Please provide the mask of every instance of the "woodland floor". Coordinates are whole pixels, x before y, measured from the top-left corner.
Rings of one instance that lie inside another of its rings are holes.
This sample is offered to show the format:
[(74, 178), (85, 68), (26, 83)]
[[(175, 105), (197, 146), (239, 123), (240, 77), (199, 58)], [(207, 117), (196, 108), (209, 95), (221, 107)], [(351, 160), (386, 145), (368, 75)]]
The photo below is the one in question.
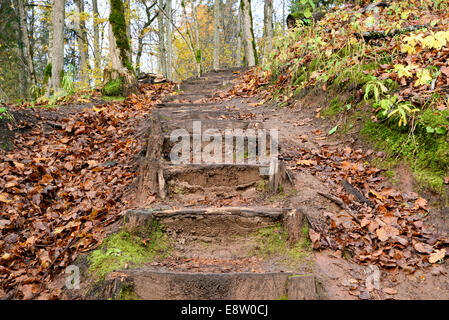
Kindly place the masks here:
[[(374, 152), (359, 137), (350, 135), (342, 139), (327, 135), (332, 126), (326, 121), (317, 117), (317, 111), (329, 102), (321, 96), (309, 94), (290, 107), (282, 108), (259, 103), (265, 96), (246, 92), (243, 78), (207, 97), (196, 97), (199, 103), (216, 103), (222, 106), (222, 120), (257, 120), (263, 122), (265, 128), (279, 129), (280, 156), (294, 175), (293, 192), (282, 198), (272, 199), (267, 195), (251, 190), (214, 204), (218, 206), (232, 206), (254, 204), (303, 208), (310, 223), (309, 237), (313, 248), (309, 259), (316, 278), (321, 299), (449, 299), (449, 267), (443, 256), (439, 263), (429, 263), (429, 259), (438, 250), (446, 250), (449, 243), (446, 237), (449, 224), (443, 210), (435, 210), (428, 206), (428, 201), (438, 201), (426, 195), (418, 195), (406, 169), (402, 172), (400, 181), (394, 186), (382, 175), (382, 171), (370, 166), (369, 161)], [(127, 209), (140, 207), (133, 197), (137, 184), (137, 172), (141, 155), (145, 153), (147, 130), (152, 108), (171, 92), (170, 85), (146, 86), (141, 96), (131, 97), (120, 103), (73, 105), (52, 110), (13, 111), (16, 121), (11, 151), (0, 151), (0, 198), (2, 213), (0, 217), (0, 283), (0, 296), (11, 299), (47, 299), (64, 298), (62, 273), (66, 265), (98, 246), (106, 235), (118, 230), (122, 213)], [(366, 288), (367, 265), (378, 265), (381, 271), (380, 290)], [(363, 204), (344, 189), (343, 180), (357, 187), (373, 206)], [(196, 204), (209, 205), (207, 197), (195, 196), (179, 200), (185, 206)], [(161, 266), (177, 271), (181, 263), (164, 260)], [(192, 268), (196, 261), (183, 261), (183, 269)], [(188, 89), (194, 92), (202, 92), (199, 86)], [(252, 260), (243, 262), (256, 266), (259, 262)], [(234, 111), (230, 119), (225, 111)], [(229, 268), (239, 268), (232, 262)]]
[[(323, 219), (323, 215), (339, 214), (340, 210), (333, 202), (324, 198), (318, 193), (326, 190), (332, 194), (343, 194), (340, 177), (364, 183), (364, 194), (368, 194), (371, 188), (379, 190), (396, 190), (402, 194), (410, 194), (419, 197), (415, 192), (417, 188), (409, 168), (405, 165), (396, 170), (400, 179), (393, 184), (390, 180), (381, 174), (373, 176), (363, 174), (375, 169), (366, 164), (375, 156), (383, 156), (376, 152), (360, 137), (358, 132), (341, 137), (327, 135), (335, 124), (320, 117), (319, 113), (330, 105), (330, 101), (323, 92), (307, 92), (289, 106), (280, 109), (273, 105), (258, 106), (260, 101), (265, 101), (266, 94), (262, 91), (259, 97), (246, 97), (241, 100), (241, 104), (247, 106), (241, 111), (252, 115), (253, 119), (263, 120), (267, 127), (278, 128), (281, 147), (281, 157), (288, 161), (292, 170), (297, 170), (299, 175), (297, 181), (299, 189), (297, 204), (305, 206), (310, 216), (318, 220)], [(367, 273), (366, 261), (361, 264), (345, 258), (341, 252), (326, 248), (325, 250), (313, 250), (314, 271), (318, 278), (323, 290), (323, 299), (449, 299), (448, 262), (416, 269), (413, 273), (389, 267), (381, 269), (381, 288), (385, 291), (373, 290), (368, 296), (365, 284)], [(447, 235), (449, 228), (447, 207), (440, 208), (443, 202), (438, 195), (430, 192), (423, 192), (422, 196), (434, 204), (427, 217), (426, 223), (442, 234)], [(346, 161), (350, 164), (363, 163), (367, 166), (351, 171), (340, 164)], [(323, 166), (337, 167), (338, 174), (331, 177), (325, 173), (321, 175), (320, 171), (327, 171)], [(329, 152), (327, 161), (317, 156), (323, 148)], [(357, 171), (363, 171), (359, 180)]]

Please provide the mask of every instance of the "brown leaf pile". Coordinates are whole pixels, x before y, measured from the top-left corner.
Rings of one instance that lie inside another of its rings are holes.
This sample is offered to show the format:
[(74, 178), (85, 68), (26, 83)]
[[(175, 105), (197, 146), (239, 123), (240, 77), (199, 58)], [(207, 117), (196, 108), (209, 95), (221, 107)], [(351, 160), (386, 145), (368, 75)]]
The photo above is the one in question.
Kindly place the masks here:
[[(301, 150), (292, 169), (304, 170), (331, 184), (333, 188), (333, 193), (341, 201), (340, 205), (341, 209), (338, 213), (325, 213), (328, 222), (324, 228), (317, 233), (312, 233), (310, 237), (315, 248), (329, 247), (343, 254), (349, 253), (357, 262), (365, 264), (374, 264), (390, 268), (399, 268), (412, 272), (418, 268), (422, 268), (439, 261), (449, 254), (449, 239), (441, 236), (425, 224), (428, 208), (427, 201), (414, 192), (402, 193), (397, 190), (382, 185), (381, 170), (369, 166), (365, 162), (372, 151), (365, 153), (361, 150), (353, 150), (349, 147), (342, 149), (331, 150), (325, 146), (318, 150)], [(374, 206), (360, 203), (356, 197), (346, 191), (342, 184), (343, 179), (359, 190)], [(309, 166), (308, 162), (313, 162), (314, 166)]]
[[(83, 108), (62, 107), (52, 112), (45, 112), (51, 119), (44, 117), (28, 131), (20, 135), (13, 141), (15, 146), (10, 152), (0, 150), (0, 297), (29, 299), (41, 291), (43, 280), (48, 280), (53, 271), (61, 271), (81, 253), (93, 249), (101, 243), (104, 226), (116, 220), (127, 203), (125, 196), (137, 174), (137, 160), (145, 139), (137, 134), (145, 133), (144, 120), (148, 119), (153, 105), (160, 101), (162, 96), (172, 91), (172, 84), (143, 86), (143, 94), (129, 97), (122, 103), (110, 103), (96, 106), (88, 105)], [(51, 123), (52, 130), (47, 129)]]

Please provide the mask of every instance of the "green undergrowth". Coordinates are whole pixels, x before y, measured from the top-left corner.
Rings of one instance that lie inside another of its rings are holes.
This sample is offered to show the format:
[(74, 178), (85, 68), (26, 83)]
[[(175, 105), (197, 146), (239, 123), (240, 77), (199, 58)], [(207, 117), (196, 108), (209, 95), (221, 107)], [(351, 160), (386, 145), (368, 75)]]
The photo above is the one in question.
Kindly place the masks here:
[(120, 78), (116, 78), (118, 79), (112, 80), (110, 81), (105, 84), (102, 90), (102, 94), (105, 96), (114, 97), (121, 96), (122, 92), (122, 79)]
[(92, 252), (89, 257), (89, 269), (91, 273), (101, 279), (104, 279), (107, 274), (113, 271), (128, 268), (135, 268), (152, 261), (157, 256), (165, 256), (170, 253), (170, 248), (168, 236), (162, 232), (157, 222), (153, 222), (148, 233), (145, 237), (135, 235), (125, 231), (121, 231), (108, 237), (99, 248)]
[(120, 290), (119, 296), (118, 296), (117, 300), (140, 300), (139, 298), (134, 291), (134, 286), (131, 284), (124, 284)]
[(288, 244), (288, 235), (281, 225), (277, 223), (277, 225), (260, 229), (253, 235), (258, 241), (258, 247), (250, 254), (266, 258), (281, 257), (286, 262), (290, 264), (306, 263), (311, 251), (310, 241), (308, 237), (308, 228), (306, 223), (302, 230), (302, 234), (301, 238), (296, 244)]
[(449, 171), (449, 138), (445, 130), (449, 125), (449, 110), (440, 111), (429, 108), (421, 112), (416, 116), (415, 123), (407, 126), (397, 126), (397, 119), (379, 116), (377, 120), (373, 121), (372, 114), (370, 107), (374, 102), (371, 100), (355, 103), (352, 97), (347, 98), (337, 95), (331, 102), (329, 106), (321, 112), (323, 119), (334, 120), (345, 111), (346, 115), (343, 123), (339, 123), (338, 135), (342, 137), (348, 134), (361, 134), (365, 141), (369, 142), (378, 151), (383, 151), (386, 155), (386, 159), (374, 159), (373, 165), (386, 170), (385, 174), (393, 184), (398, 181), (394, 170), (397, 166), (404, 163), (408, 164), (419, 187), (423, 189), (427, 188), (442, 195), (447, 196), (447, 192), (444, 183)]
[[(446, 135), (439, 135), (435, 133), (428, 133), (425, 126), (417, 126), (413, 133), (406, 127), (399, 127), (392, 125), (391, 120), (382, 122), (366, 122), (361, 132), (362, 135), (378, 149), (384, 151), (387, 155), (386, 160), (377, 161), (376, 165), (388, 169), (394, 168), (398, 164), (404, 161), (410, 165), (415, 179), (421, 187), (428, 187), (434, 191), (442, 194), (445, 193), (444, 188), (444, 180), (449, 171), (449, 143)], [(390, 176), (394, 177), (394, 173), (390, 172)]]
[(270, 191), (269, 183), (268, 180), (262, 180), (258, 182), (256, 186), (256, 190), (259, 194), (260, 198), (268, 201), (269, 202), (279, 202), (284, 201), (291, 197), (295, 196), (297, 194), (297, 190), (293, 189), (285, 189), (283, 185), (281, 183), (278, 187), (278, 191), (274, 193)]
[[(394, 64), (399, 54), (397, 51), (373, 53), (371, 45), (362, 41), (354, 42), (349, 41), (341, 47), (327, 49), (325, 44), (332, 41), (313, 26), (304, 26), (286, 34), (278, 40), (273, 58), (264, 68), (271, 71), (272, 99), (280, 108), (287, 105), (289, 101), (299, 98), (303, 99), (313, 95), (314, 90), (318, 89), (329, 98), (326, 106), (320, 112), (321, 118), (334, 122), (329, 133), (338, 136), (360, 133), (369, 143), (387, 154), (387, 158), (375, 164), (390, 171), (391, 180), (395, 178), (394, 169), (399, 163), (408, 163), (419, 186), (442, 194), (447, 194), (444, 182), (449, 172), (449, 110), (440, 111), (435, 108), (445, 100), (441, 93), (435, 92), (418, 105), (400, 98), (400, 84), (389, 78), (385, 80), (374, 76), (374, 71)], [(292, 46), (296, 46), (296, 54), (291, 53)], [(308, 55), (307, 61), (301, 58)]]
[(103, 95), (98, 98), (100, 100), (108, 102), (121, 102), (125, 100), (126, 98), (122, 96), (107, 96)]

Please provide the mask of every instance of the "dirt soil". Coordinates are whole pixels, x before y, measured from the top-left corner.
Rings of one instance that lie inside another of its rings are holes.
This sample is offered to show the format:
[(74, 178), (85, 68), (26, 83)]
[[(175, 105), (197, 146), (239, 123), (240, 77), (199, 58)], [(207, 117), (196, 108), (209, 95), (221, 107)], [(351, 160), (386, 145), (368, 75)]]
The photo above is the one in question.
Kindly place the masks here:
[[(201, 84), (192, 83), (189, 88), (188, 100), (181, 100), (175, 96), (169, 98), (171, 104), (197, 104), (202, 106), (213, 105), (214, 111), (221, 110), (223, 120), (260, 121), (266, 129), (278, 129), (280, 141), (280, 158), (286, 162), (293, 175), (293, 184), (284, 195), (272, 197), (257, 188), (257, 178), (250, 171), (241, 175), (248, 184), (239, 190), (233, 189), (229, 198), (212, 188), (205, 199), (199, 198), (204, 190), (191, 190), (202, 180), (190, 173), (178, 175), (180, 185), (185, 181), (190, 199), (177, 193), (172, 186), (170, 190), (180, 197), (176, 200), (186, 207), (192, 204), (223, 206), (262, 203), (266, 206), (298, 208), (305, 210), (311, 229), (310, 234), (314, 249), (306, 266), (311, 266), (319, 287), (319, 299), (449, 299), (449, 267), (447, 261), (435, 264), (423, 263), (409, 272), (402, 268), (383, 266), (371, 266), (367, 263), (359, 263), (345, 251), (320, 246), (314, 237), (321, 232), (322, 242), (332, 243), (321, 228), (329, 224), (329, 217), (340, 215), (342, 225), (348, 224), (353, 217), (342, 212), (338, 199), (331, 199), (323, 195), (342, 193), (343, 187), (315, 170), (320, 166), (327, 170), (326, 164), (311, 163), (312, 155), (317, 155), (324, 146), (328, 150), (360, 150), (357, 154), (373, 154), (372, 150), (355, 136), (339, 137), (326, 135), (333, 125), (317, 116), (317, 112), (329, 104), (325, 97), (314, 94), (304, 97), (292, 106), (280, 109), (273, 105), (261, 104), (264, 95), (243, 94), (236, 96), (232, 86), (228, 89), (223, 89), (211, 94), (202, 92)], [(150, 268), (172, 271), (242, 272), (285, 271), (280, 269), (281, 264), (246, 256), (251, 247), (251, 239), (247, 239), (245, 246), (239, 246), (239, 241), (224, 243), (204, 243), (203, 239), (187, 237), (176, 244), (175, 254), (168, 258), (154, 261)], [(81, 105), (63, 109), (63, 114), (49, 110), (43, 110), (36, 113), (25, 111), (18, 116), (17, 132), (42, 121), (45, 130), (62, 129), (60, 120), (80, 111), (87, 106)], [(442, 232), (449, 229), (445, 214), (447, 207), (438, 211), (431, 209), (426, 223)], [(395, 188), (408, 195), (414, 192), (414, 185), (405, 167), (400, 170), (400, 182)], [(235, 181), (224, 179), (224, 174), (219, 172), (218, 176), (211, 176), (213, 186), (233, 185)], [(135, 132), (141, 141), (147, 132), (147, 127), (140, 118), (139, 127)], [(59, 276), (49, 288), (62, 288), (65, 277)], [(392, 184), (386, 179), (376, 178), (369, 183), (377, 183), (389, 188)], [(141, 203), (126, 202), (122, 210), (141, 205)], [(104, 235), (118, 230), (119, 225), (114, 223)], [(204, 259), (205, 252), (211, 252), (212, 259)], [(135, 155), (144, 154), (146, 150), (136, 150)], [(223, 246), (233, 249), (225, 252), (219, 249)], [(159, 200), (158, 205), (163, 206), (169, 202)], [(360, 207), (350, 207), (347, 211), (360, 209)], [(365, 197), (370, 190), (362, 190)], [(234, 80), (233, 85), (240, 86), (239, 82)], [(217, 113), (213, 113), (211, 119), (216, 119)], [(150, 202), (156, 201), (151, 197)]]
[[(380, 284), (377, 289), (366, 288), (375, 272), (366, 265), (354, 263), (339, 251), (324, 249), (313, 251), (314, 270), (321, 288), (320, 297), (327, 299), (413, 299), (425, 300), (430, 299), (449, 299), (449, 265), (447, 261), (442, 264), (436, 264), (411, 273), (395, 268), (380, 268)], [(284, 108), (279, 108), (272, 104), (261, 104), (266, 98), (266, 93), (262, 92), (257, 96), (243, 96), (238, 99), (234, 98), (228, 103), (236, 106), (242, 114), (251, 114), (252, 119), (262, 121), (265, 128), (279, 128), (281, 158), (288, 161), (298, 159), (298, 150), (306, 150), (302, 153), (314, 154), (324, 146), (331, 150), (350, 148), (368, 154), (367, 161), (377, 154), (370, 147), (360, 136), (353, 134), (340, 137), (326, 134), (336, 125), (316, 115), (331, 104), (326, 94), (308, 93)], [(317, 191), (329, 190), (333, 192), (340, 187), (329, 181), (317, 178), (307, 166), (301, 166), (296, 182), (295, 188), (302, 191), (295, 200), (296, 204), (306, 206), (311, 217), (325, 223), (324, 212), (338, 209), (333, 202), (323, 198)], [(447, 236), (449, 228), (448, 208), (431, 207), (427, 224)], [(416, 191), (416, 187), (409, 169), (405, 165), (398, 168), (399, 182), (394, 187), (402, 192), (407, 193)], [(439, 199), (435, 194), (425, 192), (421, 195), (433, 204), (437, 204)], [(387, 179), (379, 179), (378, 183), (386, 188), (393, 187), (391, 182)], [(290, 161), (291, 167), (295, 166), (294, 161)]]

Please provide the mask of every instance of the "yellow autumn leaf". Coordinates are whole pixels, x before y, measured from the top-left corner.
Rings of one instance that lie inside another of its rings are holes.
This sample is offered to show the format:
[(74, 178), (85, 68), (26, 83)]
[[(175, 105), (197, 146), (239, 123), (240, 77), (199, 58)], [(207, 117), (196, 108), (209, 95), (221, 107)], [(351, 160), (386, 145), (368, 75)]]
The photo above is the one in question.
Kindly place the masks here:
[(96, 112), (100, 112), (105, 110), (107, 108), (105, 107), (99, 108), (93, 107), (93, 110)]
[(54, 235), (55, 234), (59, 234), (66, 229), (65, 228), (64, 226), (62, 227), (58, 227), (53, 230)]
[(441, 250), (437, 250), (429, 256), (429, 262), (431, 263), (435, 263), (441, 260), (445, 257), (446, 253), (446, 250), (444, 249), (439, 249)]
[(410, 71), (412, 68), (412, 66), (408, 65), (409, 66), (405, 66), (401, 64), (396, 64), (394, 67), (394, 69), (397, 73), (399, 78), (405, 77), (407, 78), (412, 77), (412, 73)]
[(415, 47), (420, 41), (421, 43), (423, 39), (422, 35), (417, 35), (413, 36), (410, 36), (404, 37), (403, 41), (407, 43), (409, 45), (413, 47)]
[(432, 80), (432, 76), (430, 75), (430, 71), (427, 69), (422, 69), (417, 71), (417, 79), (414, 85), (417, 86), (423, 85), (427, 85), (429, 83), (427, 82)]
[(428, 35), (430, 36), (425, 37), (422, 42), (422, 46), (425, 48), (434, 49), (440, 50), (445, 44), (445, 40), (443, 41), (441, 41), (438, 39), (433, 35)]
[(7, 198), (7, 194), (3, 193), (1, 194), (0, 195), (0, 202), (7, 203), (12, 202), (12, 200), (8, 200)]
[(436, 33), (434, 35), (437, 40), (445, 44), (447, 44), (449, 41), (449, 31), (440, 31)]
[(403, 53), (408, 53), (406, 54), (410, 55), (416, 52), (416, 51), (415, 47), (408, 44), (407, 45), (403, 45), (401, 49), (402, 54)]

